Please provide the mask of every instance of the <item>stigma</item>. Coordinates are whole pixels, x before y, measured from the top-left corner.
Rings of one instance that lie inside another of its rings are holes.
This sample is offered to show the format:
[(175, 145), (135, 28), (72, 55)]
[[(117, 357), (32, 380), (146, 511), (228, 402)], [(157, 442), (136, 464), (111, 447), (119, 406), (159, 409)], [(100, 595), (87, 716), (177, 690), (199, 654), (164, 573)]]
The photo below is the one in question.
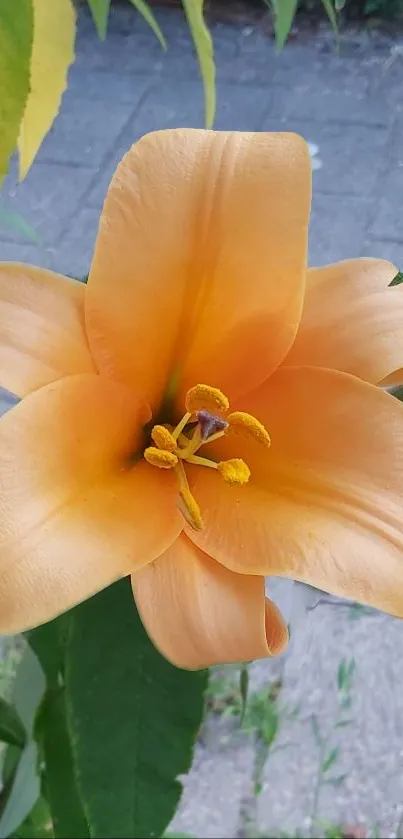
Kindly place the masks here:
[(232, 486), (242, 486), (248, 482), (251, 474), (248, 465), (240, 458), (217, 461), (199, 454), (202, 447), (227, 435), (235, 434), (253, 438), (266, 448), (270, 447), (270, 437), (264, 425), (252, 415), (241, 411), (229, 412), (229, 400), (219, 389), (202, 384), (193, 387), (187, 392), (185, 402), (186, 412), (175, 427), (156, 424), (151, 431), (152, 444), (144, 450), (144, 457), (149, 464), (160, 469), (173, 469), (178, 482), (178, 506), (187, 523), (195, 530), (202, 530), (204, 526), (201, 510), (189, 487), (185, 469), (185, 463), (216, 470), (224, 481)]

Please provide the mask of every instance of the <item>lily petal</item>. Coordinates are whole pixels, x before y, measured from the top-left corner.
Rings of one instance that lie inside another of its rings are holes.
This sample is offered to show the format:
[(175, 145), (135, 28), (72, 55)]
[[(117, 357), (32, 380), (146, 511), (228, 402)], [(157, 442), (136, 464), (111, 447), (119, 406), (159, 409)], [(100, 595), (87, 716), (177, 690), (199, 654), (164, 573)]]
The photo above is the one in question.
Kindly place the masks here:
[(278, 654), (286, 647), (289, 631), (276, 606), (265, 598), (263, 577), (237, 575), (217, 563), (191, 543), (185, 536), (181, 536), (165, 553), (154, 562), (132, 575), (132, 586), (139, 612), (149, 635), (160, 652), (176, 666), (188, 669), (198, 669), (215, 664), (246, 661)]
[[(348, 260), (309, 271), (304, 309), (297, 337), (284, 362), (288, 366), (306, 365), (330, 368), (353, 374), (376, 385), (403, 366), (403, 286), (388, 287), (398, 269), (390, 263), (382, 260), (364, 259)], [(398, 380), (402, 381), (401, 370)]]
[(217, 457), (243, 456), (251, 469), (250, 484), (237, 489), (224, 484), (214, 470), (193, 467), (192, 488), (201, 508), (206, 527), (200, 534), (189, 534), (199, 546), (227, 567), (237, 572), (291, 577), (338, 595), (348, 597), (403, 617), (403, 405), (387, 393), (350, 375), (318, 368), (283, 368), (248, 398), (245, 408), (264, 422), (272, 438), (271, 450), (263, 452), (258, 444), (235, 437), (219, 447)]
[(155, 411), (165, 393), (175, 391), (181, 401), (187, 387), (203, 381), (221, 388), (232, 397), (263, 381), (281, 362), (293, 341), (301, 316), (306, 268), (307, 232), (310, 204), (310, 161), (306, 143), (294, 134), (249, 134), (177, 129), (149, 134), (134, 145), (117, 169), (105, 200), (86, 297), (86, 321), (91, 349), (100, 371), (129, 384), (135, 382)]
[(67, 377), (28, 396), (0, 420), (0, 633), (20, 631), (48, 620), (138, 567), (154, 559), (176, 538), (182, 527), (175, 511), (176, 485), (141, 459), (135, 466), (130, 462), (130, 454), (138, 443), (142, 425), (149, 415), (136, 396), (121, 386), (94, 375)]
[(42, 386), (71, 374), (94, 372), (94, 366), (87, 343), (84, 326), (84, 306), (85, 286), (81, 283), (44, 269), (17, 263), (0, 263), (0, 385), (22, 398)]

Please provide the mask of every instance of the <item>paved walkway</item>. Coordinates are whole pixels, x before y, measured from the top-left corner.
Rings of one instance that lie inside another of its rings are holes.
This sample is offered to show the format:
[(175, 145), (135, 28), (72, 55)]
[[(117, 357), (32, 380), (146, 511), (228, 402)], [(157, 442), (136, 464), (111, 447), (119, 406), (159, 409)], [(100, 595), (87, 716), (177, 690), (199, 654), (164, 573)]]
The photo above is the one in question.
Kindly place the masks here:
[[(388, 64), (390, 45), (384, 38), (350, 35), (342, 45), (341, 58), (334, 55), (330, 33), (295, 40), (277, 57), (270, 41), (253, 24), (214, 25), (218, 71), (218, 103), (217, 128), (254, 130), (293, 129), (316, 145), (310, 262), (320, 264), (345, 257), (372, 254), (403, 264), (403, 57)], [(87, 274), (103, 198), (115, 165), (134, 140), (152, 128), (203, 125), (202, 89), (187, 32), (179, 13), (161, 9), (158, 15), (170, 46), (164, 56), (152, 34), (128, 5), (114, 10), (108, 40), (102, 45), (97, 39), (90, 19), (83, 15), (78, 40), (78, 55), (59, 117), (26, 181), (18, 187), (10, 175), (2, 203), (21, 213), (42, 240), (39, 248), (12, 230), (0, 226), (0, 257), (35, 262), (77, 276)], [(350, 726), (336, 730), (341, 752), (336, 774), (347, 774), (339, 787), (327, 786), (320, 797), (319, 814), (329, 821), (380, 826), (380, 836), (393, 836), (403, 808), (403, 624), (382, 616), (366, 616), (351, 621), (351, 611), (338, 607), (318, 607), (300, 632), (283, 666), (281, 702), (300, 707), (295, 719), (283, 715), (278, 744), (288, 744), (269, 759), (255, 813), (262, 836), (275, 829), (307, 831), (319, 758), (309, 718), (314, 711), (328, 729), (335, 720), (336, 672), (340, 659), (355, 656), (356, 668)], [(248, 832), (246, 815), (254, 756), (253, 738), (236, 733), (230, 737), (226, 720), (212, 720), (201, 743), (175, 828), (196, 837), (243, 836)], [(252, 670), (257, 686), (277, 673), (278, 665), (259, 664)]]

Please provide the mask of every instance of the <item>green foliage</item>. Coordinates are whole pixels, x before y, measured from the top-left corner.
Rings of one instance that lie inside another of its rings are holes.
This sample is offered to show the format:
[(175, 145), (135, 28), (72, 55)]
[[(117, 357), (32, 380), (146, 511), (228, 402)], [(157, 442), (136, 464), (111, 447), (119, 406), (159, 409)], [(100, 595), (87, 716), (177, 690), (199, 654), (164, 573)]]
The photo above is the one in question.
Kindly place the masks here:
[[(332, 731), (330, 735), (326, 735), (322, 730), (317, 718), (314, 714), (311, 718), (313, 735), (318, 749), (318, 769), (314, 787), (313, 800), (310, 819), (311, 823), (310, 837), (314, 836), (315, 830), (319, 825), (318, 813), (321, 791), (325, 785), (337, 788), (343, 784), (347, 777), (345, 773), (335, 774), (331, 772), (338, 762), (340, 755), (340, 745), (331, 745), (330, 740), (331, 734), (335, 735), (339, 729), (347, 727), (352, 721), (345, 716), (345, 711), (351, 708), (352, 700), (353, 682), (355, 671), (355, 659), (346, 660), (342, 659), (339, 664), (337, 672), (338, 711), (332, 726)], [(343, 832), (339, 832), (339, 826), (323, 825), (321, 835), (329, 837), (343, 836)]]
[(88, 837), (162, 837), (176, 810), (183, 789), (177, 777), (190, 769), (194, 744), (202, 722), (207, 673), (183, 671), (171, 666), (153, 647), (142, 625), (135, 606), (129, 581), (123, 580), (70, 612), (47, 624), (25, 633), (28, 643), (15, 675), (12, 703), (0, 700), (0, 738), (9, 743), (3, 760), (0, 799), (0, 836), (18, 839), (76, 839)]
[(19, 134), (20, 126), (29, 92), (30, 78), (30, 61), (33, 37), (33, 19), (32, 0), (18, 0), (18, 3), (2, 2), (0, 6), (0, 78), (1, 82), (0, 99), (0, 184), (7, 171), (9, 159), (16, 145)]
[(167, 50), (167, 42), (149, 5), (145, 0), (129, 0), (132, 4), (143, 17), (152, 30), (162, 46), (163, 50)]
[(344, 13), (347, 17), (356, 19), (374, 16), (392, 19), (403, 15), (403, 0), (261, 0), (273, 11), (276, 42), (279, 49), (283, 47), (287, 39), (298, 10), (316, 14), (324, 10), (329, 19), (332, 26), (336, 33), (338, 32), (340, 11)]
[[(290, 32), (298, 8), (311, 5), (312, 0), (281, 0), (263, 0), (264, 3), (272, 9), (274, 18), (274, 26), (277, 49), (280, 50), (284, 47)], [(343, 4), (343, 0), (317, 0), (325, 11), (336, 33), (338, 30), (338, 12), (341, 8), (340, 3)]]
[(353, 0), (349, 0), (349, 1), (353, 7), (358, 5), (362, 9), (362, 13), (368, 16), (375, 15), (381, 17), (392, 19), (402, 14), (403, 12), (403, 4), (402, 0), (366, 0), (357, 4), (357, 2), (353, 2)]
[(239, 668), (231, 665), (217, 669), (212, 667), (206, 693), (206, 710), (215, 715), (224, 716), (242, 716), (242, 694), (241, 690)]
[(67, 724), (65, 691), (61, 688), (48, 690), (41, 708), (40, 724), (39, 728), (46, 770), (44, 789), (50, 808), (53, 824), (55, 837), (61, 837), (67, 839), (84, 839), (90, 835), (78, 791), (70, 738)]
[(337, 33), (338, 29), (338, 23), (337, 12), (341, 10), (345, 2), (345, 0), (327, 0), (322, 0), (323, 6), (333, 28)]
[(160, 836), (174, 814), (181, 794), (181, 786), (176, 777), (190, 768), (194, 741), (202, 719), (204, 691), (207, 679), (207, 673), (182, 671), (169, 664), (152, 646), (136, 612), (129, 581), (124, 580), (77, 608), (72, 615), (65, 662), (66, 697), (74, 758), (91, 833), (97, 837)]
[(0, 741), (19, 747), (20, 749), (24, 748), (26, 740), (26, 733), (22, 722), (18, 714), (13, 705), (6, 701), (4, 698), (0, 697)]
[(0, 807), (0, 836), (49, 836), (49, 823), (54, 837), (140, 837), (162, 836), (176, 810), (182, 789), (176, 777), (189, 771), (195, 740), (202, 720), (207, 673), (182, 671), (172, 666), (153, 647), (139, 619), (128, 580), (123, 580), (65, 615), (26, 634), (30, 646), (17, 673), (15, 684), (14, 702), (26, 730), (27, 744), (22, 751), (9, 746), (7, 764), (3, 770), (7, 799)]
[(13, 835), (13, 839), (53, 839), (54, 835), (53, 830), (48, 803), (44, 797), (40, 796), (28, 816), (18, 827), (18, 831)]
[(403, 272), (400, 272), (400, 270), (392, 280), (389, 285), (390, 287), (401, 284), (403, 281)]
[(321, 772), (324, 774), (328, 772), (338, 758), (339, 754), (339, 748), (334, 746), (326, 756), (323, 761), (321, 765)]
[(14, 682), (12, 699), (14, 712), (18, 717), (24, 732), (23, 748), (11, 743), (5, 752), (2, 769), (3, 786), (0, 803), (0, 835), (4, 837), (10, 836), (27, 817), (38, 799), (40, 791), (40, 782), (37, 770), (38, 752), (34, 736), (34, 727), (36, 712), (44, 694), (45, 684), (43, 673), (34, 654), (27, 647), (20, 661)]
[[(343, 11), (347, 18), (360, 19), (368, 17), (375, 16), (392, 19), (397, 17), (403, 13), (403, 0), (334, 0), (334, 8), (336, 13)], [(299, 0), (298, 9), (309, 11), (319, 11), (321, 7), (326, 5), (327, 0)]]
[(4, 837), (10, 836), (24, 820), (34, 806), (40, 794), (40, 781), (37, 772), (37, 747), (34, 740), (30, 740), (22, 752), (12, 778), (12, 784), (8, 784), (8, 792), (6, 801), (0, 817), (0, 835)]
[(106, 36), (109, 13), (111, 0), (87, 0), (98, 34), (101, 40), (104, 40)]
[(211, 128), (214, 122), (216, 106), (215, 68), (213, 44), (212, 38), (204, 19), (204, 0), (182, 0), (183, 6), (199, 62), (201, 74), (203, 80), (205, 99), (205, 122), (207, 128)]
[(242, 663), (240, 670), (240, 679), (239, 686), (240, 690), (241, 706), (240, 722), (242, 726), (244, 720), (246, 711), (249, 691), (249, 669), (247, 663)]
[(298, 3), (298, 0), (272, 0), (272, 2), (274, 13), (274, 21), (276, 41), (278, 49), (281, 49), (284, 45), (286, 41), (294, 19)]

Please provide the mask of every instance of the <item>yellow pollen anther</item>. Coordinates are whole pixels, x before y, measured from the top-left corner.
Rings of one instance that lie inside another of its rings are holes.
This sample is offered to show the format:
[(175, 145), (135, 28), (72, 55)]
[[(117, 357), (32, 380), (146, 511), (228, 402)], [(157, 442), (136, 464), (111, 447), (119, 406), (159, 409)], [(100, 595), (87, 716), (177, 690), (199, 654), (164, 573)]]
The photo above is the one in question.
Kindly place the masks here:
[(230, 484), (245, 484), (248, 482), (250, 475), (250, 471), (246, 463), (242, 459), (234, 458), (218, 463), (217, 468), (225, 481)]
[(241, 411), (236, 411), (229, 415), (227, 418), (229, 425), (229, 430), (239, 434), (255, 438), (259, 443), (263, 444), (266, 448), (270, 448), (271, 442), (270, 437), (264, 425), (252, 415)]
[(151, 432), (151, 436), (153, 441), (158, 449), (162, 450), (166, 450), (168, 452), (175, 452), (177, 445), (176, 441), (172, 434), (165, 426), (159, 425), (155, 425)]
[(229, 402), (226, 396), (217, 388), (202, 384), (198, 384), (187, 391), (185, 404), (187, 412), (193, 414), (199, 411), (204, 410), (214, 414), (218, 411), (225, 414), (229, 408)]
[(182, 487), (180, 490), (180, 498), (183, 504), (183, 507), (182, 511), (186, 519), (193, 529), (198, 530), (203, 530), (204, 525), (200, 509), (196, 500), (190, 491), (187, 487)]
[(174, 468), (178, 463), (178, 458), (174, 453), (154, 447), (147, 447), (144, 452), (144, 457), (148, 463), (159, 468), (166, 469)]

